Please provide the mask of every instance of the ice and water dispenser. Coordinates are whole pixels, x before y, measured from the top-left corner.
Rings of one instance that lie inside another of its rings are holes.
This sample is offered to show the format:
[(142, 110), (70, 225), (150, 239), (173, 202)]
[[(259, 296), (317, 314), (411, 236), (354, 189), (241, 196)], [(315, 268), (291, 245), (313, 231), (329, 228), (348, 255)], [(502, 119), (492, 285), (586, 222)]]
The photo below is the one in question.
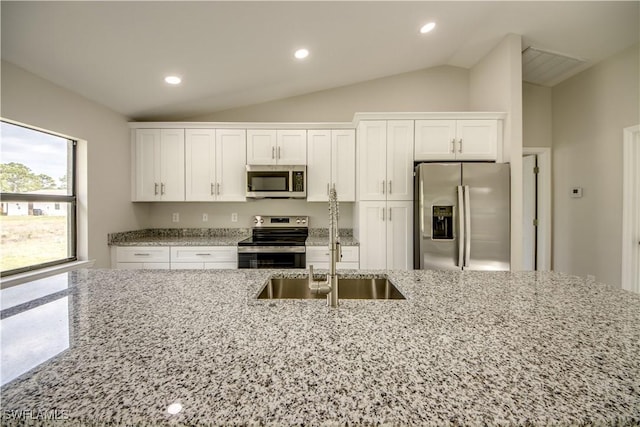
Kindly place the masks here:
[(453, 227), (453, 206), (438, 206), (434, 205), (432, 208), (432, 239), (437, 240), (454, 240)]

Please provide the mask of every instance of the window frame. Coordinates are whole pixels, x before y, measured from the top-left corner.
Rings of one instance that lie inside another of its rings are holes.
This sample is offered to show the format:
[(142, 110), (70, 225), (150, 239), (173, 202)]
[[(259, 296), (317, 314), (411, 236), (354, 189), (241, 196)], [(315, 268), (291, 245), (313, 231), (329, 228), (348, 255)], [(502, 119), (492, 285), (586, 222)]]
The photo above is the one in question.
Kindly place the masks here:
[(35, 202), (69, 204), (68, 231), (67, 235), (68, 241), (68, 257), (43, 263), (35, 264), (10, 270), (0, 271), (0, 277), (4, 278), (12, 275), (39, 270), (49, 267), (77, 261), (77, 250), (78, 246), (77, 238), (78, 234), (77, 229), (78, 225), (77, 216), (77, 149), (78, 141), (69, 137), (29, 126), (2, 119), (1, 121), (8, 124), (25, 128), (34, 131), (44, 133), (65, 139), (71, 143), (71, 148), (68, 152), (71, 175), (70, 180), (68, 176), (68, 184), (70, 187), (70, 194), (66, 195), (35, 194), (33, 193), (6, 193), (0, 192), (0, 199), (1, 203), (22, 202), (31, 203)]

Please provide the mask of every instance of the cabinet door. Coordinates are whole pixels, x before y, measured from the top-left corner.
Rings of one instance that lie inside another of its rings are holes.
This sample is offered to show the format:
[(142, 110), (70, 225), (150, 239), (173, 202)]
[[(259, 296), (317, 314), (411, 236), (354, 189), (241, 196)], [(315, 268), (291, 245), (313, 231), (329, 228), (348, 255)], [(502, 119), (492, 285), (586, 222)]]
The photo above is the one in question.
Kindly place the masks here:
[(215, 184), (216, 200), (221, 201), (246, 201), (246, 169), (245, 165), (246, 153), (246, 131), (236, 129), (216, 130), (216, 175)]
[(456, 156), (457, 143), (456, 138), (456, 120), (416, 120), (415, 125), (415, 142), (414, 157), (416, 161), (423, 160), (454, 160)]
[(215, 158), (216, 154), (215, 145), (215, 130), (211, 129), (187, 129), (185, 132), (185, 197), (186, 201), (210, 201), (215, 200)]
[(386, 192), (382, 192), (386, 184), (386, 155), (387, 121), (361, 121), (358, 126), (357, 132), (358, 168), (357, 172), (358, 188), (358, 196), (359, 200), (386, 200)]
[(328, 201), (328, 191), (331, 180), (332, 155), (331, 151), (332, 137), (330, 130), (309, 130), (307, 141), (307, 201)]
[(307, 130), (278, 130), (277, 133), (276, 156), (277, 160), (277, 164), (284, 165), (307, 165)]
[(276, 164), (276, 130), (247, 130), (246, 136), (247, 138), (247, 153), (246, 164), (253, 165), (263, 165)]
[(158, 176), (160, 167), (160, 129), (137, 129), (135, 133), (135, 145), (134, 149), (135, 153), (135, 187), (135, 193), (133, 197), (133, 201), (152, 201), (159, 200), (160, 194), (160, 180)]
[(409, 201), (389, 201), (387, 204), (386, 227), (387, 228), (386, 263), (388, 269), (393, 269), (408, 270), (413, 269), (413, 203)]
[(456, 132), (457, 140), (457, 159), (462, 160), (496, 160), (497, 156), (497, 145), (498, 141), (497, 120), (458, 120)]
[(128, 246), (124, 247), (116, 247), (116, 263), (169, 263), (170, 259), (170, 250), (168, 247), (150, 246)]
[(395, 120), (387, 122), (387, 143), (386, 147), (387, 165), (387, 171), (385, 184), (386, 200), (413, 200), (413, 161), (414, 124), (412, 120)]
[(339, 201), (350, 202), (355, 201), (355, 130), (350, 129), (338, 130), (331, 131), (331, 173), (332, 177), (331, 182), (335, 185)]
[(163, 129), (159, 132), (161, 136), (160, 159), (161, 195), (161, 201), (185, 201), (185, 147), (184, 143), (185, 135), (184, 129)]
[(387, 268), (386, 263), (387, 259), (386, 218), (387, 214), (386, 209), (386, 202), (383, 201), (359, 202), (359, 220), (360, 234), (359, 238), (360, 242), (360, 268), (365, 269), (383, 269)]

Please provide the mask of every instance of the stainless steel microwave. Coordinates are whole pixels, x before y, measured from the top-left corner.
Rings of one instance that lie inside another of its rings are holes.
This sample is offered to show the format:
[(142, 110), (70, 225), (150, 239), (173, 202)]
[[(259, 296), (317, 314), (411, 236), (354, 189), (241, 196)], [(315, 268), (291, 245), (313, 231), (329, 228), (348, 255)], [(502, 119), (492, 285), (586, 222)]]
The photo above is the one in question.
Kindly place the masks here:
[(247, 187), (246, 196), (250, 198), (306, 198), (306, 166), (268, 165), (246, 165), (246, 177)]

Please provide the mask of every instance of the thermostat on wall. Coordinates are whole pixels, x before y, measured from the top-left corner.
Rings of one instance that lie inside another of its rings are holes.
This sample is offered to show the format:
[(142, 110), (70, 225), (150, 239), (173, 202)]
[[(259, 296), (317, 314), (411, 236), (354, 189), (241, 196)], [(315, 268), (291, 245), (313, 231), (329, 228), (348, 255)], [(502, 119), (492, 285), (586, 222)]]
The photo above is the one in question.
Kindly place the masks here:
[(571, 197), (574, 198), (581, 198), (583, 195), (583, 191), (582, 187), (573, 187), (571, 190)]

